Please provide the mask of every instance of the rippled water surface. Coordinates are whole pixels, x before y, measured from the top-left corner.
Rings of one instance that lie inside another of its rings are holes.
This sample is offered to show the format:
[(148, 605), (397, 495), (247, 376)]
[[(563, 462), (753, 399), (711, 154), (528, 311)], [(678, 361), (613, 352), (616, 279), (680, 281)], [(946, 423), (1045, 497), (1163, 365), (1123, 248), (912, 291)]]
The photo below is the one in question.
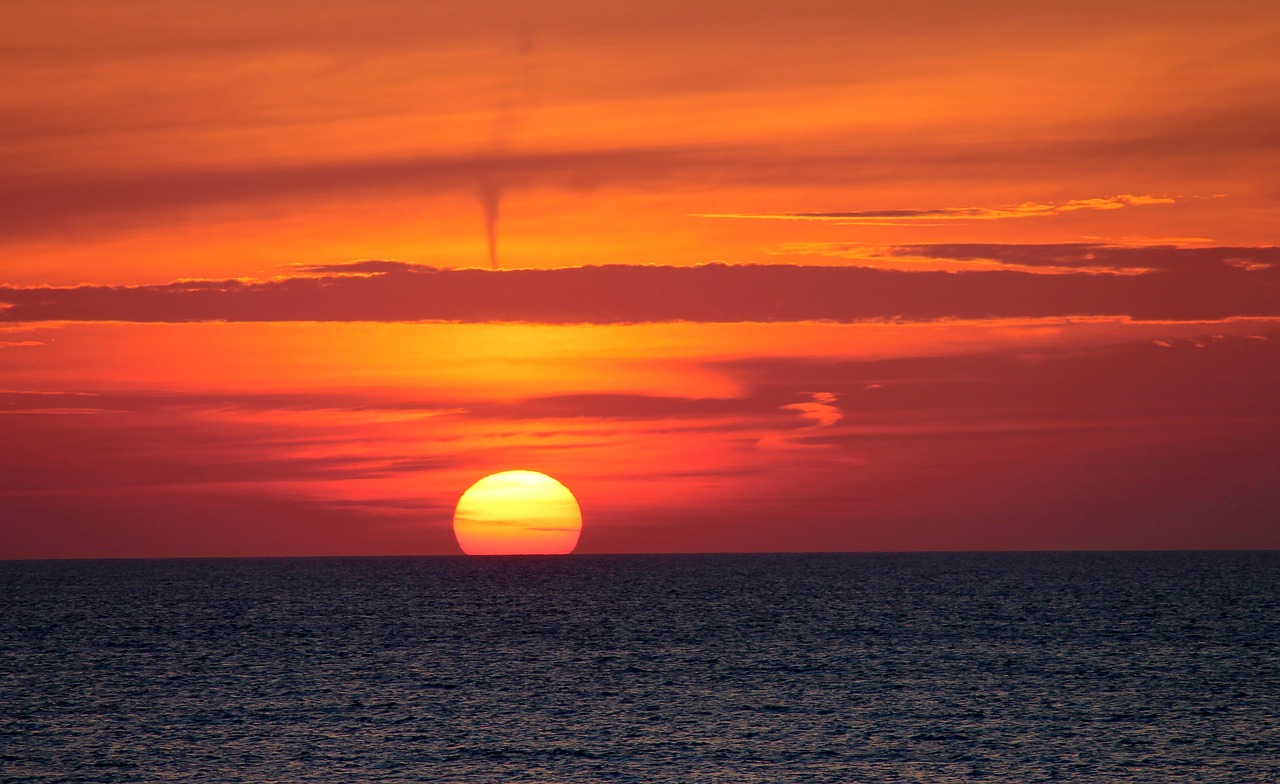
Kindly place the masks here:
[(5, 781), (201, 782), (780, 782), (1272, 782), (1280, 780), (1280, 554), (1274, 553), (608, 556), (496, 559), (451, 558), (0, 562), (0, 767)]

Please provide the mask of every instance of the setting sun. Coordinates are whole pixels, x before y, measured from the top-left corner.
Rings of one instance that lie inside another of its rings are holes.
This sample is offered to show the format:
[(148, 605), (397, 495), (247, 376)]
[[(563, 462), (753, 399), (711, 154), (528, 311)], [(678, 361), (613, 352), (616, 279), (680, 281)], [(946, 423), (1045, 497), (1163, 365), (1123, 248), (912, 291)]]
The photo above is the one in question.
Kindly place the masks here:
[(573, 494), (560, 482), (542, 473), (522, 469), (489, 475), (476, 482), (459, 499), (454, 517), (454, 532), (461, 549), (469, 555), (567, 554), (576, 548), (582, 526), (582, 518), (579, 506)]

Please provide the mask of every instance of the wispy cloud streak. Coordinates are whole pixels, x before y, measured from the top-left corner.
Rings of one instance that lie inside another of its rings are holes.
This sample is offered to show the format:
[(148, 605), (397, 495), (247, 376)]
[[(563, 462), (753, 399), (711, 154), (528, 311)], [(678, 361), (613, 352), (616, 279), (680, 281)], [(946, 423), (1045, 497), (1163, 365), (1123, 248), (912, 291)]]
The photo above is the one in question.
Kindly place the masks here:
[(1017, 205), (993, 207), (948, 207), (925, 209), (890, 209), (832, 212), (809, 212), (774, 214), (738, 213), (704, 213), (696, 217), (828, 222), (844, 225), (907, 225), (944, 221), (1000, 220), (1050, 216), (1083, 210), (1114, 210), (1129, 207), (1175, 203), (1177, 199), (1161, 196), (1123, 194), (1114, 196), (1071, 200), (1064, 202), (1028, 202)]

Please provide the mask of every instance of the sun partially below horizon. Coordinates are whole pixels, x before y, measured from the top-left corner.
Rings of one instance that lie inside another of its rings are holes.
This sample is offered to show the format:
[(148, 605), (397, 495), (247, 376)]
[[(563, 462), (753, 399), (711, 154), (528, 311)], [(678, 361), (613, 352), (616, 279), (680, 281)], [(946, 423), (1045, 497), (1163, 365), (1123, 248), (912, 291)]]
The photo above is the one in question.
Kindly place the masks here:
[(569, 554), (576, 548), (582, 528), (581, 510), (575, 497), (565, 485), (543, 473), (525, 470), (511, 470), (488, 475), (476, 482), (461, 495), (456, 508), (453, 523), (454, 533), (461, 550), (468, 555), (498, 555)]

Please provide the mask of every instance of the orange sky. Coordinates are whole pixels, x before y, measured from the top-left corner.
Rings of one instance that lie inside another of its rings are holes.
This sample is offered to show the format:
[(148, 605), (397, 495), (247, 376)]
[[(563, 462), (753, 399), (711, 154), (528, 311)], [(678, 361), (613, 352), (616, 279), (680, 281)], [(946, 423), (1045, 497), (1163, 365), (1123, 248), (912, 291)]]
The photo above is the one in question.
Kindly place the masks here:
[[(1278, 547), (1280, 268), (1280, 194), (1270, 173), (1280, 169), (1280, 8), (1271, 2), (712, 2), (615, 5), (579, 2), (191, 2), (50, 0), (0, 9), (0, 436), (0, 557), (453, 553), (452, 504), (484, 472), (542, 470), (569, 485), (583, 505), (582, 552)], [(496, 239), (497, 272), (460, 270), (490, 267), (486, 220)]]

